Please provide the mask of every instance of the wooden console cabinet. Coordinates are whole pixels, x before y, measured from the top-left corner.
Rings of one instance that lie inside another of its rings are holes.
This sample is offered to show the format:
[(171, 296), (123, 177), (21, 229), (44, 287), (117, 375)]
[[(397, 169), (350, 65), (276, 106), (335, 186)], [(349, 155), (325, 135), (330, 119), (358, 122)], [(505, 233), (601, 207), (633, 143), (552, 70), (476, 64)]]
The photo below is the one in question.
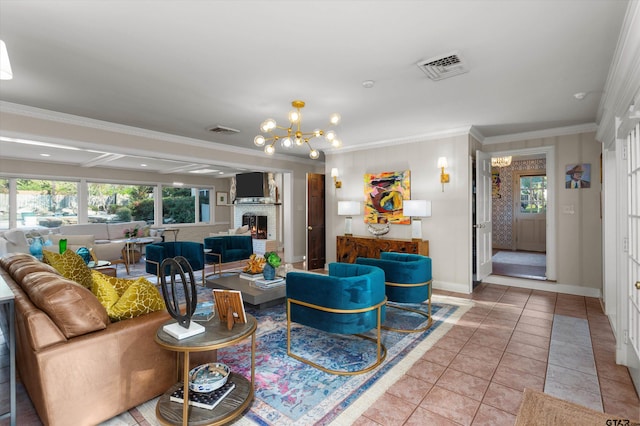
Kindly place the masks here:
[(429, 256), (429, 240), (419, 240), (389, 239), (368, 237), (348, 236), (337, 236), (337, 262), (354, 263), (357, 257), (375, 258), (379, 258), (382, 251), (418, 254)]

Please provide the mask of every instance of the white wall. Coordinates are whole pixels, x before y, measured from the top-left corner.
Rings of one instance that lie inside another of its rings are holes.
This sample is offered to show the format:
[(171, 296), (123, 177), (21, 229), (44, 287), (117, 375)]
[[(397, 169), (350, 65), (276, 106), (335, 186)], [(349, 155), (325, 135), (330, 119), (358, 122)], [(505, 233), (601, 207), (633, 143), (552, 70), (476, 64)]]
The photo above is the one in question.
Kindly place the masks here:
[[(432, 200), (432, 217), (421, 220), (423, 239), (429, 240), (431, 257), (433, 261), (434, 287), (467, 293), (470, 287), (471, 273), (470, 269), (471, 241), (469, 143), (468, 134), (368, 149), (343, 151), (327, 154), (325, 171), (327, 192), (326, 197), (326, 262), (334, 262), (336, 258), (336, 235), (344, 235), (344, 217), (337, 216), (337, 200), (364, 200), (364, 174), (407, 170), (411, 171), (411, 198)], [(382, 238), (401, 239), (411, 239), (411, 225), (391, 225), (391, 231)], [(439, 177), (440, 171), (437, 167), (437, 158), (446, 155), (449, 165), (450, 183), (446, 184), (443, 192)], [(371, 236), (367, 231), (363, 216), (353, 218), (353, 235)], [(335, 189), (330, 174), (332, 167), (339, 168), (342, 189)]]

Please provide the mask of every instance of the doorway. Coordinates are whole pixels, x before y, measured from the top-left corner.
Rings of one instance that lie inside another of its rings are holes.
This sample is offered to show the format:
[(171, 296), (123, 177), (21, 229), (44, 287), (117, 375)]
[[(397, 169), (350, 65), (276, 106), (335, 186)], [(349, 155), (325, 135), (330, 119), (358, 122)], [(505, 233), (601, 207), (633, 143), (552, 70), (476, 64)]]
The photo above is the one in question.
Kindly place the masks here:
[(492, 208), (493, 242), (492, 249), (492, 274), (496, 275), (535, 280), (554, 280), (550, 276), (550, 269), (555, 271), (555, 265), (549, 255), (548, 248), (553, 247), (554, 234), (549, 232), (555, 227), (553, 215), (546, 215), (553, 205), (553, 188), (551, 183), (554, 179), (552, 165), (554, 161), (552, 149), (543, 148), (539, 150), (522, 150), (491, 153), (496, 156), (513, 155), (511, 166), (493, 169)]

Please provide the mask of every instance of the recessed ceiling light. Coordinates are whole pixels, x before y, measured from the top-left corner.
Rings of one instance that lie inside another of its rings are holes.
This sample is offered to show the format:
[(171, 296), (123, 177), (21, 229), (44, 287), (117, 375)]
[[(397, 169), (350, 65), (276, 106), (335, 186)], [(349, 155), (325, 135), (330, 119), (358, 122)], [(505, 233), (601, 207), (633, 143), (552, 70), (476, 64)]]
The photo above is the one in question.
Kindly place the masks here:
[(50, 157), (50, 154), (42, 153), (39, 155), (45, 157)]
[(140, 167), (147, 167), (147, 164), (142, 163), (141, 165), (140, 163)]
[(173, 186), (182, 186), (185, 184), (182, 182), (173, 182)]
[(573, 97), (577, 100), (582, 100), (586, 97), (587, 93), (585, 92), (578, 92), (573, 95)]
[(219, 170), (209, 169), (199, 169), (197, 170), (192, 170), (188, 172), (190, 173), (201, 174), (212, 173), (216, 172)]
[(219, 171), (219, 172), (217, 173), (221, 175), (225, 173), (223, 171)]
[(362, 86), (365, 88), (373, 88), (375, 83), (373, 80), (365, 80), (362, 82)]

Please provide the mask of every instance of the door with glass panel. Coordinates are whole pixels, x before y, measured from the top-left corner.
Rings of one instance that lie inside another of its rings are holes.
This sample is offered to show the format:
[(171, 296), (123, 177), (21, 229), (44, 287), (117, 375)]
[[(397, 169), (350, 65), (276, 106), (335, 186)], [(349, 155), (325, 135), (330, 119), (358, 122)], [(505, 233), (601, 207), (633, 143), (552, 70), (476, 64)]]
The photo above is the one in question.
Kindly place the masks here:
[(518, 195), (514, 197), (514, 233), (515, 237), (514, 242), (516, 250), (546, 252), (546, 218), (547, 196), (547, 178), (545, 174), (541, 174), (529, 172), (515, 173), (515, 187), (519, 188)]

